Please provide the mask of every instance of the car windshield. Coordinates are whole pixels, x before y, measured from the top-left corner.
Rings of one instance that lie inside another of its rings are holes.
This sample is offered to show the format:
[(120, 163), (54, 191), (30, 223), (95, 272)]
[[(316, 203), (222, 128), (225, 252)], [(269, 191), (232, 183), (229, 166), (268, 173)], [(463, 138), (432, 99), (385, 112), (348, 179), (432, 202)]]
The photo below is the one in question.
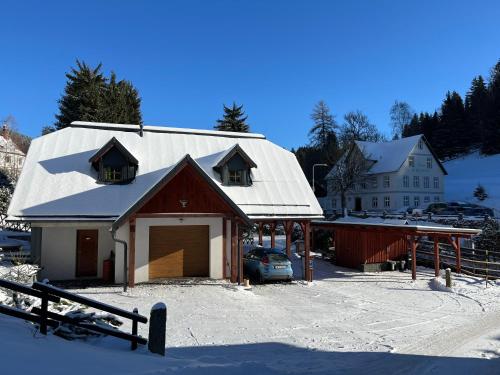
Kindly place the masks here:
[(270, 248), (272, 249), (265, 249), (264, 251), (265, 253), (271, 261), (287, 261), (288, 259), (287, 255), (282, 251), (280, 249), (276, 249)]

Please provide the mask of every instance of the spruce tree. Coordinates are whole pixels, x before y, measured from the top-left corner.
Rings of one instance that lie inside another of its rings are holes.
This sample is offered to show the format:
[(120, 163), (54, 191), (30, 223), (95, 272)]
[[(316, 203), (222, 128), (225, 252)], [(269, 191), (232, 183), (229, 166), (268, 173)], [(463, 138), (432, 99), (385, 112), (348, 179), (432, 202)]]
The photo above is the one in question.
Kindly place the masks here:
[(463, 153), (470, 148), (466, 126), (464, 105), (461, 97), (457, 92), (453, 91), (452, 93), (448, 92), (441, 108), (440, 126), (438, 128), (436, 132), (436, 142), (435, 146), (440, 152), (442, 157), (452, 157)]
[(238, 106), (233, 102), (232, 108), (225, 105), (223, 105), (224, 114), (222, 119), (217, 120), (217, 123), (214, 127), (215, 129), (220, 131), (241, 132), (249, 132), (249, 126), (246, 122), (248, 116), (245, 115), (242, 109), (244, 105)]
[(68, 126), (74, 121), (93, 121), (98, 122), (102, 119), (100, 118), (102, 95), (106, 82), (101, 70), (102, 64), (98, 64), (96, 68), (92, 68), (85, 63), (76, 60), (77, 69), (71, 67), (71, 72), (66, 74), (68, 80), (62, 97), (59, 101), (59, 114), (56, 115), (56, 119), (55, 128), (60, 129)]
[[(65, 74), (68, 80), (62, 97), (59, 101), (59, 113), (56, 117), (55, 129), (61, 129), (68, 126), (74, 121), (85, 121), (130, 124), (142, 124), (142, 118), (140, 106), (141, 102), (138, 92), (130, 82), (123, 80), (117, 81), (116, 76), (113, 72), (108, 80), (101, 71), (102, 64), (93, 69), (85, 63), (76, 60), (77, 68), (72, 68), (71, 73)], [(42, 131), (46, 133), (52, 131), (51, 127), (45, 127)]]
[(334, 119), (334, 117), (330, 112), (329, 108), (324, 101), (319, 101), (315, 106), (311, 115), (311, 120), (312, 118), (314, 124), (309, 133), (310, 140), (312, 145), (321, 148), (319, 149), (324, 149), (328, 147), (331, 141), (335, 138), (335, 144), (336, 140), (335, 131), (338, 127)]
[(480, 184), (478, 184), (478, 185), (474, 191), (473, 196), (479, 200), (479, 201), (483, 201), (488, 198), (488, 195), (484, 187)]
[(466, 122), (467, 120), (468, 133), (471, 144), (475, 147), (479, 146), (485, 139), (486, 135), (485, 133), (487, 122), (487, 115), (489, 100), (489, 94), (486, 85), (482, 76), (478, 76), (472, 80), (471, 87), (466, 96), (465, 102)]
[(481, 150), (483, 154), (495, 154), (500, 152), (500, 60), (492, 69), (488, 85), (489, 101), (488, 105), (486, 125), (484, 131), (483, 140)]

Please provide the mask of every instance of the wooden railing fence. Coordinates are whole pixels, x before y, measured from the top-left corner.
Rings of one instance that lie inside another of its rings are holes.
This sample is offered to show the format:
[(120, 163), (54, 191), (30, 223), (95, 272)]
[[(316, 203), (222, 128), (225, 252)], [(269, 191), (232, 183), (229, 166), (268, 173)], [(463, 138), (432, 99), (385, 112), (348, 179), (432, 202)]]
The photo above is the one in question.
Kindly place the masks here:
[[(45, 283), (36, 282), (30, 287), (16, 282), (0, 279), (0, 287), (19, 293), (29, 295), (41, 299), (41, 303), (40, 307), (35, 307), (29, 312), (11, 306), (0, 305), (0, 313), (32, 322), (38, 324), (40, 333), (46, 335), (47, 333), (47, 327), (57, 328), (60, 324), (65, 323), (92, 331), (111, 336), (131, 342), (131, 349), (135, 350), (139, 344), (146, 345), (148, 340), (138, 335), (138, 323), (147, 323), (148, 319), (144, 316), (140, 315), (136, 309), (132, 312), (128, 311), (100, 302), (69, 292)], [(113, 328), (80, 321), (72, 317), (49, 311), (48, 306), (49, 302), (59, 303), (61, 299), (65, 299), (128, 319), (132, 320), (132, 334)]]

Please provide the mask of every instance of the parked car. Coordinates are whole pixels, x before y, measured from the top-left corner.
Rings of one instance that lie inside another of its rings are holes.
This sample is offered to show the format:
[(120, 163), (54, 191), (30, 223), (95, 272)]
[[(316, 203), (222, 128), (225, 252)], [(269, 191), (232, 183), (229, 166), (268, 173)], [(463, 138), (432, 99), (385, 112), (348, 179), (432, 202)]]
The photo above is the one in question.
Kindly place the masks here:
[(287, 255), (282, 250), (274, 248), (263, 248), (259, 247), (252, 250), (245, 254), (243, 261), (244, 267), (244, 274), (248, 277), (260, 283), (270, 280), (280, 280), (291, 281), (293, 278), (293, 272), (291, 262)]

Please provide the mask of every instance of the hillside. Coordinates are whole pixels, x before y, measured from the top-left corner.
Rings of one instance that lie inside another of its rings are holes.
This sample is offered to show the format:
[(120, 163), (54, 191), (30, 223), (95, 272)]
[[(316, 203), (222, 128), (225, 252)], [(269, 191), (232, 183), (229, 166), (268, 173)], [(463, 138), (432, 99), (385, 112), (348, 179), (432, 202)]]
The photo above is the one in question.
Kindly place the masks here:
[[(444, 165), (448, 172), (445, 181), (445, 197), (447, 201), (456, 200), (471, 202), (490, 207), (495, 209), (496, 216), (500, 215), (500, 154), (482, 157), (477, 151), (464, 157), (445, 162)], [(473, 193), (478, 184), (483, 185), (489, 197), (485, 200), (481, 202), (473, 197)]]

